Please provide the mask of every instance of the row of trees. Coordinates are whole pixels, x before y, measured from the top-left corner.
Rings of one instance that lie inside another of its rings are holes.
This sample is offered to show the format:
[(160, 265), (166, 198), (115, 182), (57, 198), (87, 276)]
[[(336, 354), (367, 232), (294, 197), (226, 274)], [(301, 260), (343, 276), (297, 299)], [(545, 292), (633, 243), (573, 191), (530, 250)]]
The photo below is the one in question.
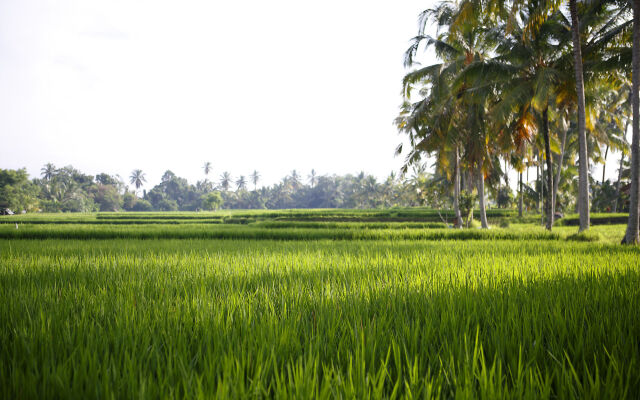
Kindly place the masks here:
[(383, 182), (377, 182), (376, 178), (363, 172), (357, 175), (333, 176), (321, 176), (312, 170), (306, 180), (294, 170), (279, 182), (271, 186), (257, 188), (261, 176), (256, 170), (249, 176), (253, 189), (249, 191), (247, 179), (243, 175), (234, 180), (228, 172), (223, 173), (217, 183), (207, 179), (212, 167), (207, 162), (204, 179), (192, 184), (168, 170), (164, 173), (159, 184), (148, 190), (139, 191), (146, 184), (146, 174), (140, 169), (133, 170), (128, 181), (135, 189), (131, 191), (120, 176), (103, 173), (93, 176), (85, 174), (71, 166), (57, 168), (51, 163), (42, 168), (40, 178), (29, 179), (26, 170), (0, 170), (0, 209), (8, 208), (16, 212), (56, 212), (137, 211), (211, 210), (221, 208), (249, 209), (316, 208), (370, 208), (399, 206), (406, 207), (426, 204), (417, 187), (427, 179), (424, 170), (417, 171), (409, 178), (399, 178), (393, 173)]
[[(415, 68), (405, 76), (403, 84), (404, 102), (396, 122), (399, 130), (408, 136), (410, 148), (406, 157), (405, 168), (422, 160), (426, 154), (436, 158), (436, 175), (442, 176), (452, 197), (460, 225), (459, 199), (466, 192), (477, 190), (483, 228), (487, 227), (485, 208), (485, 184), (497, 186), (509, 167), (518, 171), (518, 197), (521, 210), (526, 190), (522, 174), (533, 166), (541, 178), (538, 192), (544, 195), (545, 226), (551, 231), (557, 210), (574, 206), (580, 214), (580, 230), (589, 229), (590, 202), (598, 203), (606, 192), (611, 196), (611, 183), (605, 184), (604, 176), (597, 190), (590, 189), (589, 162), (605, 164), (610, 152), (616, 151), (622, 154), (614, 193), (613, 210), (619, 209), (625, 171), (630, 175), (629, 226), (624, 242), (638, 243), (638, 155), (638, 87), (640, 32), (639, 19), (640, 1), (610, 1), (596, 0), (582, 3), (545, 0), (522, 1), (466, 0), (461, 2), (444, 1), (420, 15), (418, 33), (406, 53), (405, 64)], [(425, 47), (434, 49), (440, 63), (423, 67), (416, 62), (416, 55)], [(629, 150), (625, 135), (630, 123), (633, 128), (630, 167), (624, 167)], [(427, 35), (427, 27), (436, 26), (436, 35)], [(573, 198), (574, 202), (562, 202), (563, 198)]]
[[(378, 208), (426, 206), (434, 208), (450, 208), (453, 200), (449, 192), (449, 183), (445, 176), (428, 173), (424, 164), (412, 167), (411, 173), (401, 177), (393, 173), (379, 183), (375, 177), (362, 172), (355, 175), (334, 176), (318, 175), (314, 170), (305, 179), (295, 170), (274, 185), (258, 188), (260, 175), (256, 170), (250, 175), (251, 191), (247, 187), (246, 179), (241, 176), (234, 180), (228, 172), (222, 173), (218, 182), (209, 181), (210, 165), (205, 170), (205, 178), (193, 184), (169, 171), (164, 173), (159, 184), (148, 190), (139, 190), (146, 184), (146, 174), (140, 169), (133, 170), (127, 182), (135, 189), (131, 191), (120, 176), (102, 173), (95, 176), (87, 175), (70, 166), (59, 168), (47, 163), (41, 170), (41, 177), (30, 180), (26, 170), (0, 170), (0, 209), (8, 208), (17, 212), (58, 212), (133, 211), (215, 210), (219, 208), (242, 209), (323, 208)], [(597, 182), (593, 180), (592, 185), (595, 211), (611, 211), (612, 200), (619, 197), (609, 181)], [(508, 208), (514, 205), (515, 197), (507, 182), (503, 185), (488, 179), (488, 199), (495, 207)], [(530, 210), (540, 210), (542, 180), (539, 175), (535, 181), (526, 180), (520, 204)], [(558, 202), (567, 208), (572, 198), (560, 196)], [(467, 207), (473, 207), (474, 196), (466, 196)], [(623, 193), (621, 207), (628, 203)]]

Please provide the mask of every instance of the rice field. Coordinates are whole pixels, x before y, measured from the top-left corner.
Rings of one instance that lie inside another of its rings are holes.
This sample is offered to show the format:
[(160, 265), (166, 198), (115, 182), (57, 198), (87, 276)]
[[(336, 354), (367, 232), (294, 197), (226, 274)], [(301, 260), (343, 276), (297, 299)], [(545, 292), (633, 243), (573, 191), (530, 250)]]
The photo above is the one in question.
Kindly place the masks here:
[[(389, 213), (371, 221), (343, 221), (366, 211), (247, 212), (230, 215), (189, 213), (154, 214), (42, 215), (3, 218), (0, 227), (0, 399), (73, 398), (533, 398), (637, 398), (640, 388), (640, 250), (616, 244), (624, 233), (624, 225), (595, 225), (588, 237), (575, 237), (575, 226), (556, 227), (551, 235), (531, 224), (512, 222), (505, 228), (454, 230), (437, 221), (425, 221), (426, 211), (411, 221), (388, 221)], [(88, 223), (101, 220), (126, 221), (152, 220), (158, 223)], [(219, 216), (220, 223), (202, 223)]]

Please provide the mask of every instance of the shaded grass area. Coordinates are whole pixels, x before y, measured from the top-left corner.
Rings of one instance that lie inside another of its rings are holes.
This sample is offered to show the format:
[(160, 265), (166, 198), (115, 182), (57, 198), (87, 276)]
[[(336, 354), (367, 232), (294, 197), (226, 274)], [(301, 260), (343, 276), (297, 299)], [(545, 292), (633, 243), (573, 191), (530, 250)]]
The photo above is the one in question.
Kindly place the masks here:
[[(282, 210), (225, 210), (214, 212), (128, 212), (76, 214), (32, 214), (8, 216), (0, 216), (0, 223), (22, 222), (29, 223), (40, 220), (46, 220), (50, 223), (69, 223), (69, 221), (115, 221), (119, 220), (136, 221), (155, 220), (200, 222), (206, 220), (214, 220), (221, 221), (225, 220), (246, 221), (250, 222), (280, 220), (280, 221), (335, 222), (442, 222), (441, 217), (453, 221), (454, 213), (448, 209), (440, 211), (426, 208), (408, 208), (404, 209), (373, 210), (369, 209), (360, 210), (356, 209), (304, 209)], [(491, 218), (501, 218), (516, 216), (513, 210), (488, 210), (487, 215)]]
[[(493, 227), (488, 230), (442, 228), (443, 224), (431, 223), (347, 223), (289, 222), (267, 221), (247, 225), (192, 223), (164, 224), (19, 224), (18, 229), (12, 224), (0, 225), (0, 239), (65, 239), (69, 240), (120, 239), (164, 239), (289, 240), (298, 241), (331, 239), (336, 240), (563, 240), (577, 233), (577, 227), (558, 226), (550, 233), (541, 227), (528, 224), (510, 224), (508, 228)], [(590, 233), (571, 238), (576, 240), (585, 239), (618, 243), (624, 234), (624, 225), (605, 225), (591, 227)]]
[(301, 241), (329, 239), (338, 240), (501, 240), (509, 239), (546, 240), (556, 240), (563, 237), (557, 233), (545, 231), (541, 229), (502, 229), (498, 228), (489, 230), (469, 229), (419, 229), (413, 228), (391, 229), (383, 227), (376, 229), (355, 226), (350, 229), (339, 229), (319, 227), (313, 228), (275, 228), (254, 226), (214, 225), (192, 224), (166, 225), (50, 225), (34, 225), (24, 224), (17, 229), (11, 225), (0, 226), (0, 239), (58, 239), (79, 240), (102, 239), (227, 239), (278, 240), (297, 240)]
[[(454, 213), (449, 210), (435, 210), (423, 208), (371, 210), (335, 209), (267, 210), (227, 210), (215, 212), (131, 212), (75, 214), (34, 214), (7, 216), (0, 216), (0, 224), (87, 224), (95, 225), (110, 224), (115, 225), (180, 224), (184, 223), (249, 225), (254, 224), (275, 228), (286, 227), (321, 227), (315, 224), (324, 224), (329, 228), (340, 228), (347, 224), (355, 224), (368, 225), (371, 230), (386, 224), (391, 228), (402, 224), (411, 228), (430, 228), (443, 227), (454, 224)], [(490, 223), (497, 226), (507, 226), (512, 223), (543, 224), (540, 214), (526, 214), (519, 218), (514, 210), (493, 209), (486, 212)], [(591, 215), (591, 225), (627, 224), (628, 214), (595, 213)], [(578, 215), (572, 214), (556, 221), (555, 226), (577, 226), (579, 222)], [(475, 219), (480, 218), (476, 210)]]
[(401, 241), (311, 242), (176, 240), (36, 241), (0, 240), (0, 398), (166, 397), (219, 398), (277, 397), (310, 398), (416, 397), (421, 398), (633, 398), (640, 390), (640, 374), (636, 373), (640, 356), (640, 270), (637, 249), (606, 244), (557, 241), (515, 241), (423, 242)]
[[(628, 214), (624, 213), (595, 213), (590, 215), (590, 223), (594, 225), (627, 224), (628, 220)], [(558, 220), (558, 225), (571, 226), (579, 226), (579, 217), (577, 214), (573, 214)]]

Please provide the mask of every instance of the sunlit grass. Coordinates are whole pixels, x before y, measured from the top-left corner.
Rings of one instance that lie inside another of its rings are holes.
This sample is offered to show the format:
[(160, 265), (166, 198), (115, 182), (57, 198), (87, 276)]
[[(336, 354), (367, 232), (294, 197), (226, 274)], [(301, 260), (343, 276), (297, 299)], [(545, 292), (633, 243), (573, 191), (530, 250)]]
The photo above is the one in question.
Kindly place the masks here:
[[(552, 236), (532, 224), (512, 224), (507, 228), (457, 230), (398, 223), (266, 222), (249, 225), (200, 224), (148, 225), (25, 224), (0, 226), (0, 299), (0, 398), (287, 398), (634, 398), (640, 391), (640, 313), (640, 250), (617, 244), (624, 233), (624, 225), (593, 226), (590, 231), (598, 240), (594, 242), (567, 241), (577, 227), (555, 227)], [(226, 240), (212, 240), (210, 232), (224, 232)], [(174, 239), (162, 239), (164, 232), (179, 232)]]

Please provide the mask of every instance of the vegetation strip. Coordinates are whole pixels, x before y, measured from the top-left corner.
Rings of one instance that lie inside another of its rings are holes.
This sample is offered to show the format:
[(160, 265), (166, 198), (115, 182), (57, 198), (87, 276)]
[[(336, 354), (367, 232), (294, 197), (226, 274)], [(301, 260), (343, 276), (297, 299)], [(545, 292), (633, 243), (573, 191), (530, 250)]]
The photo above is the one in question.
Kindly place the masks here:
[(180, 240), (127, 240), (53, 241), (6, 240), (0, 242), (0, 398), (159, 398), (170, 389), (177, 398), (370, 398), (479, 398), (498, 393), (510, 398), (624, 398), (640, 391), (640, 375), (635, 372), (640, 358), (640, 289), (638, 249), (589, 243), (546, 241), (393, 242), (387, 241), (304, 242)]

